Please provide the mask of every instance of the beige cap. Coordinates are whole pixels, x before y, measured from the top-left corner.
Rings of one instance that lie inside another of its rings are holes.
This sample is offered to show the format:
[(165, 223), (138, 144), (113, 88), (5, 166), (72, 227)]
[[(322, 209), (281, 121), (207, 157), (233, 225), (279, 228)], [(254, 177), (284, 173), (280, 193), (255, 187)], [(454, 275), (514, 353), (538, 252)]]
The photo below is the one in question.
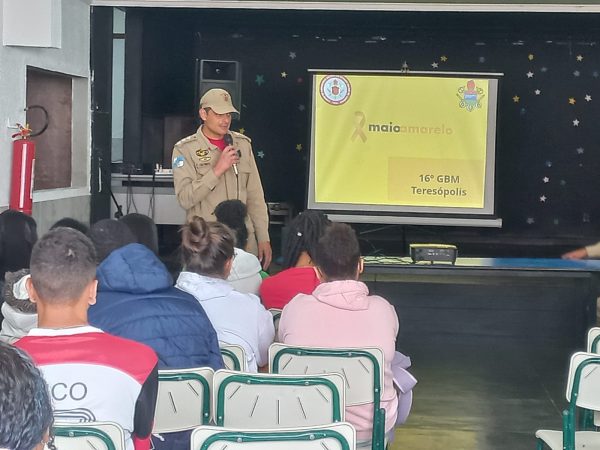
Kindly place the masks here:
[(240, 112), (233, 106), (230, 94), (225, 89), (215, 88), (207, 91), (200, 100), (200, 109), (208, 108), (212, 109), (216, 114), (236, 113)]

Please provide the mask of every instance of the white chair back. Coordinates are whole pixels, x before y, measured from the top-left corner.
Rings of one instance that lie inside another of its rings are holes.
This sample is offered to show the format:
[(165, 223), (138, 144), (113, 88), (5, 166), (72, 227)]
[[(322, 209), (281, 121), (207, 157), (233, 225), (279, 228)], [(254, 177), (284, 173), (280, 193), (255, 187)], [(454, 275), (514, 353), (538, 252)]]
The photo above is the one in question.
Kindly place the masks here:
[(593, 327), (588, 330), (587, 339), (587, 353), (600, 353), (600, 327)]
[(192, 432), (190, 450), (284, 450), (355, 450), (355, 431), (352, 425), (344, 422), (317, 427), (307, 427), (271, 430), (236, 430), (228, 428), (209, 426), (199, 427)]
[(219, 344), (222, 358), (224, 363), (225, 369), (246, 372), (248, 369), (248, 365), (247, 356), (245, 350), (242, 346), (235, 344), (227, 344), (220, 342)]
[(196, 368), (172, 370), (159, 370), (159, 385), (153, 433), (166, 433), (193, 429), (198, 426), (208, 424), (211, 418), (211, 389), (214, 372), (211, 368)]
[(324, 372), (333, 372), (342, 374), (345, 380), (346, 390), (346, 406), (374, 403), (374, 374), (378, 375), (380, 389), (380, 398), (383, 390), (383, 368), (384, 360), (383, 351), (378, 348), (345, 349), (341, 351), (334, 349), (309, 347), (316, 352), (307, 354), (294, 349), (310, 349), (306, 347), (297, 347), (278, 343), (270, 345), (269, 354), (269, 366), (272, 372), (283, 374), (316, 374)]
[(327, 374), (294, 376), (266, 374), (251, 374), (225, 370), (220, 370), (215, 373), (213, 381), (213, 407), (215, 424), (219, 426), (247, 429), (271, 429), (301, 426), (313, 426), (343, 421), (344, 417), (344, 381), (340, 374)]
[[(566, 398), (570, 403), (572, 400), (573, 387), (578, 385), (578, 394), (575, 400), (577, 407), (584, 408), (595, 411), (600, 411), (600, 362), (585, 363), (591, 358), (599, 359), (600, 355), (592, 353), (582, 352), (576, 352), (571, 357), (566, 392)], [(583, 363), (584, 365), (580, 368)]]
[(55, 436), (54, 441), (56, 448), (63, 450), (80, 450), (84, 449), (105, 450), (126, 450), (124, 432), (121, 426), (116, 423), (110, 422), (85, 422), (83, 423), (55, 423), (53, 427)]

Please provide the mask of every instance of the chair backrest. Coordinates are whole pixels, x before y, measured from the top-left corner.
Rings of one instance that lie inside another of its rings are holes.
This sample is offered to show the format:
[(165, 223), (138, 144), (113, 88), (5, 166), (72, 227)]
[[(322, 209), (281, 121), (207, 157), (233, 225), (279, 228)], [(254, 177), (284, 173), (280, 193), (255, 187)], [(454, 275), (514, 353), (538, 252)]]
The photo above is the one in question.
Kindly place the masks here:
[(274, 308), (270, 308), (269, 311), (272, 314), (275, 331), (275, 338), (277, 341), (278, 337), (278, 332), (279, 324), (281, 317), (282, 309)]
[(191, 450), (221, 450), (225, 448), (229, 450), (279, 450), (283, 449), (304, 450), (355, 450), (355, 430), (351, 424), (343, 422), (317, 427), (310, 427), (270, 430), (236, 430), (218, 427), (199, 427), (192, 432), (191, 439)]
[(235, 344), (226, 344), (222, 342), (219, 343), (221, 355), (223, 359), (224, 365), (226, 369), (240, 371), (244, 372), (248, 370), (248, 365), (246, 352), (242, 346)]
[(269, 354), (270, 369), (272, 373), (289, 374), (318, 374), (324, 371), (339, 373), (344, 376), (346, 385), (346, 405), (350, 406), (371, 403), (378, 403), (382, 393), (383, 379), (383, 351), (378, 348), (359, 348), (337, 349), (290, 346), (278, 343), (270, 345)]
[(600, 353), (600, 327), (593, 327), (588, 330), (587, 339), (587, 352), (592, 353)]
[(63, 450), (79, 450), (83, 449), (106, 450), (123, 450), (126, 448), (124, 438), (124, 431), (118, 424), (111, 422), (86, 422), (82, 423), (54, 423), (53, 428), (56, 448)]
[(576, 352), (571, 357), (567, 382), (566, 397), (570, 404), (569, 409), (574, 412), (575, 407), (585, 408), (591, 410), (600, 411), (600, 389), (597, 388), (600, 386), (600, 355), (592, 353), (582, 352)]
[(291, 346), (274, 342), (269, 349), (269, 364), (271, 372), (285, 374), (312, 374), (324, 372), (335, 372), (343, 375), (346, 387), (346, 406), (351, 406), (372, 403), (374, 407), (371, 443), (372, 449), (383, 450), (385, 443), (385, 409), (380, 407), (380, 402), (383, 391), (383, 379), (384, 355), (382, 350), (376, 347), (362, 348), (324, 348)]
[(344, 381), (340, 374), (327, 374), (294, 376), (266, 374), (253, 374), (224, 370), (220, 370), (215, 373), (213, 381), (213, 401), (214, 423), (219, 426), (246, 429), (272, 429), (289, 427), (322, 425), (342, 421), (344, 417)]
[(159, 370), (159, 385), (153, 432), (162, 433), (190, 430), (200, 425), (209, 424), (211, 417), (211, 389), (214, 372), (211, 368), (196, 368), (172, 370)]

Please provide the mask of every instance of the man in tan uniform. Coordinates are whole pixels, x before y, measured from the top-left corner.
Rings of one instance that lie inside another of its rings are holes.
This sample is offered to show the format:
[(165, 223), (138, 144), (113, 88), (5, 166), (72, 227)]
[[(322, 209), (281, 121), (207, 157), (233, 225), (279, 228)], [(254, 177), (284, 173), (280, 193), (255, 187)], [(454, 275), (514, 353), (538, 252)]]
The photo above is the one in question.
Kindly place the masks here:
[[(258, 256), (264, 269), (271, 263), (272, 253), (268, 231), (268, 211), (260, 178), (251, 147), (251, 140), (242, 134), (230, 131), (231, 113), (239, 113), (232, 104), (230, 94), (222, 89), (211, 89), (203, 95), (200, 101), (199, 115), (203, 123), (194, 135), (189, 136), (176, 143), (173, 150), (172, 163), (175, 191), (179, 203), (187, 212), (187, 219), (197, 215), (208, 221), (215, 221), (214, 209), (223, 200), (238, 199), (246, 204), (248, 212), (246, 223), (248, 230), (248, 242), (246, 250)], [(229, 135), (234, 143), (230, 146), (227, 141)]]

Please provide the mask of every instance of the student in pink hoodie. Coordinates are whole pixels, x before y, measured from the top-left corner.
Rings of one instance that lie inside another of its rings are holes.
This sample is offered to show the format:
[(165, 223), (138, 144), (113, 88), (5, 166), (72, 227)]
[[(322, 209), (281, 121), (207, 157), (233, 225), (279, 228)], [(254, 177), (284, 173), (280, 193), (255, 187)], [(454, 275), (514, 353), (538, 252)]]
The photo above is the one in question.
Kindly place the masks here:
[[(393, 306), (386, 300), (378, 296), (369, 295), (368, 287), (358, 279), (363, 267), (358, 241), (355, 232), (346, 224), (335, 223), (329, 226), (319, 241), (314, 256), (317, 272), (323, 282), (310, 294), (299, 294), (287, 304), (283, 310), (279, 326), (279, 337), (284, 344), (320, 347), (336, 348), (349, 347), (380, 347), (384, 353), (384, 387), (381, 404), (386, 410), (385, 425), (386, 433), (393, 429), (397, 417), (398, 399), (393, 383), (393, 377), (391, 365), (395, 355), (395, 345), (399, 327), (399, 321)], [(373, 404), (346, 407), (346, 420), (356, 427), (358, 442), (370, 440), (372, 431)]]

